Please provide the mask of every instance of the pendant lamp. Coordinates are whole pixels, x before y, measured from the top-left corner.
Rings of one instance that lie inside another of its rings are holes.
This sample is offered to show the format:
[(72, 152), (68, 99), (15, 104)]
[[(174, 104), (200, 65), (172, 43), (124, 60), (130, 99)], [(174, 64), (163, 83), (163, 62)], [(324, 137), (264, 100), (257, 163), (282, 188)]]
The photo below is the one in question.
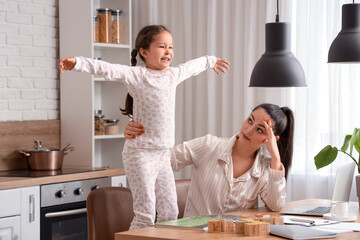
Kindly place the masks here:
[(353, 0), (353, 4), (344, 4), (342, 7), (342, 29), (332, 43), (329, 50), (328, 57), (328, 63), (360, 63), (360, 4), (355, 4)]
[(306, 86), (306, 82), (304, 70), (299, 62), (291, 52), (290, 49), (290, 24), (285, 22), (279, 22), (279, 3), (277, 0), (277, 13), (275, 23), (266, 23), (265, 28), (265, 52), (256, 64), (252, 72), (250, 80), (249, 87), (302, 87)]

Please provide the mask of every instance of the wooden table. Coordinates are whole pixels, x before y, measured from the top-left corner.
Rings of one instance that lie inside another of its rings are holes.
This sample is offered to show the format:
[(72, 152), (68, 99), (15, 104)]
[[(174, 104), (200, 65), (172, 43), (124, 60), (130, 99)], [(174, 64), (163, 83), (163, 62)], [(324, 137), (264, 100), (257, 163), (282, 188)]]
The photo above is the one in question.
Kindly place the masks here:
[[(236, 239), (255, 239), (259, 240), (276, 239), (285, 239), (270, 235), (268, 236), (251, 237), (247, 237), (239, 234), (231, 233), (212, 233), (204, 232), (193, 230), (173, 229), (169, 228), (162, 228), (150, 227), (146, 228), (123, 232), (117, 233), (115, 235), (115, 240), (140, 240), (147, 239), (145, 240), (164, 239), (172, 240), (177, 239), (195, 240), (216, 239), (225, 239), (229, 240)], [(307, 199), (287, 203), (284, 209), (291, 208), (298, 205), (328, 204), (330, 204), (330, 200), (316, 199)], [(278, 216), (280, 212), (269, 212), (268, 208), (263, 207), (263, 208), (252, 209), (236, 212), (230, 214), (237, 215), (246, 215), (253, 214), (268, 213), (272, 216)], [(349, 240), (360, 239), (360, 232), (348, 232), (346, 233), (340, 233), (336, 239)], [(360, 222), (360, 212), (358, 209), (357, 214), (357, 218), (356, 222)], [(352, 202), (349, 204), (356, 204), (358, 207), (358, 202)]]

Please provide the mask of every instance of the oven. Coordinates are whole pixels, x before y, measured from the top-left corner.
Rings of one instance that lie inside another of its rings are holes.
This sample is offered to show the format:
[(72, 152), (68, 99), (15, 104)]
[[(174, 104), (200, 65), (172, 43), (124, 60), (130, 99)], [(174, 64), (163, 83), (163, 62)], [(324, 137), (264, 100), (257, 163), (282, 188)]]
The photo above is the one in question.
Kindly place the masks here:
[(110, 178), (106, 177), (104, 178), (99, 178), (83, 180), (44, 185), (40, 187), (41, 200), (40, 207), (40, 230), (41, 240), (50, 240), (48, 239), (60, 240), (64, 239), (69, 240), (88, 240), (87, 227), (86, 200), (90, 192), (98, 188), (111, 186), (111, 182)]

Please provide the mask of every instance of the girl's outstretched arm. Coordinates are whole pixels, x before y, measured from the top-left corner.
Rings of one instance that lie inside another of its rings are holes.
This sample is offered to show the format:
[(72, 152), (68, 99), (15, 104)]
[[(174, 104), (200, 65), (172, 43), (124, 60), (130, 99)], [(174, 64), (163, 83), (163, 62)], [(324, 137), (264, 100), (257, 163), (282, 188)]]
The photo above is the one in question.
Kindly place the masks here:
[(76, 63), (76, 58), (74, 57), (66, 57), (61, 59), (59, 65), (60, 73), (62, 73), (66, 71), (71, 70), (73, 69)]
[(220, 74), (220, 71), (224, 73), (226, 73), (226, 68), (228, 71), (230, 63), (224, 58), (216, 58), (216, 62), (213, 68), (216, 73), (219, 74)]

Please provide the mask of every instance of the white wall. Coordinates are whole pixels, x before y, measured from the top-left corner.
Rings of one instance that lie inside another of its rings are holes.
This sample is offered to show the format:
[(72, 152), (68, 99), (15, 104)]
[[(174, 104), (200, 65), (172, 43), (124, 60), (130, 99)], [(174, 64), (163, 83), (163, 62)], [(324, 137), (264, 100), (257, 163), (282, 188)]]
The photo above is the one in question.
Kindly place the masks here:
[(58, 25), (58, 0), (0, 0), (0, 121), (46, 120), (55, 119), (59, 119), (59, 74), (57, 69), (59, 54)]

